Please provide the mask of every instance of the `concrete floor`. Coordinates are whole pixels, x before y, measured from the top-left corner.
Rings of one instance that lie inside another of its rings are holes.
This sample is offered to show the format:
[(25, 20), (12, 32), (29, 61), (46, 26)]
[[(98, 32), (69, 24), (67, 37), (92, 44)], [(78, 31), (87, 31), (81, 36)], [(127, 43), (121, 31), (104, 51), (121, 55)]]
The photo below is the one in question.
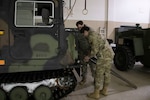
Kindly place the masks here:
[[(108, 91), (108, 96), (103, 96), (102, 94), (99, 100), (150, 100), (150, 70), (148, 69), (147, 68), (145, 73), (145, 67), (144, 69), (143, 65), (138, 62), (135, 65), (134, 69), (126, 72), (118, 71), (113, 65), (112, 70), (116, 72), (118, 72), (117, 73), (137, 86), (137, 89), (134, 88), (127, 83), (117, 77), (113, 75), (111, 75), (112, 77), (110, 85)], [(81, 86), (82, 85), (77, 85), (76, 89), (66, 97), (61, 100), (93, 100), (95, 99), (88, 98), (86, 95), (89, 93), (93, 92), (94, 87), (93, 86), (93, 78), (91, 77), (90, 70), (88, 70), (88, 76), (87, 74), (88, 80), (85, 85)], [(81, 78), (77, 76), (78, 81), (82, 80), (81, 79)]]

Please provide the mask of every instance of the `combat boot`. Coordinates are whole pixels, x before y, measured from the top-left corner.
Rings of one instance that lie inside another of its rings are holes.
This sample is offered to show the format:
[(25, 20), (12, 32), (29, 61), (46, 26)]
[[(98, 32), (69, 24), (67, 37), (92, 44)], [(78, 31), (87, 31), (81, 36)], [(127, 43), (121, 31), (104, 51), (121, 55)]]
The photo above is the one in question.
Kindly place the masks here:
[(86, 83), (86, 79), (82, 79), (79, 83), (80, 85), (84, 85)]
[(82, 79), (79, 83), (80, 85), (84, 85), (86, 82), (86, 78), (85, 74), (82, 78)]
[(104, 95), (104, 96), (108, 96), (107, 95), (108, 84), (104, 84), (103, 88), (102, 89), (101, 91), (100, 89), (100, 93)]
[(88, 94), (87, 96), (94, 99), (99, 99), (100, 98), (100, 94), (99, 91), (100, 93), (99, 89), (95, 89), (93, 93)]

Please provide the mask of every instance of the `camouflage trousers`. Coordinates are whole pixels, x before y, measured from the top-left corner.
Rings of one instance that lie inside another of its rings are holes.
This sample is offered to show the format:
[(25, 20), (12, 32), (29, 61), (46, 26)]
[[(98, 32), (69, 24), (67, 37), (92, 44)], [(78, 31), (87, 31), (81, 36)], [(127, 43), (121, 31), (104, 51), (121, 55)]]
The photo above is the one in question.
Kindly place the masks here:
[(90, 68), (92, 75), (92, 77), (95, 77), (95, 72), (96, 68), (95, 64), (94, 64), (91, 62), (85, 63), (87, 62), (83, 62), (82, 65), (81, 69), (82, 67), (82, 75), (83, 79), (86, 79), (87, 73), (88, 63)]
[(99, 88), (105, 84), (106, 85), (107, 83), (107, 86), (110, 82), (111, 78), (110, 71), (111, 73), (111, 67), (112, 59), (97, 59), (96, 70), (95, 74), (96, 72), (94, 79), (95, 77), (94, 81), (95, 79), (94, 87), (95, 85), (95, 88), (99, 89), (97, 88), (101, 89)]

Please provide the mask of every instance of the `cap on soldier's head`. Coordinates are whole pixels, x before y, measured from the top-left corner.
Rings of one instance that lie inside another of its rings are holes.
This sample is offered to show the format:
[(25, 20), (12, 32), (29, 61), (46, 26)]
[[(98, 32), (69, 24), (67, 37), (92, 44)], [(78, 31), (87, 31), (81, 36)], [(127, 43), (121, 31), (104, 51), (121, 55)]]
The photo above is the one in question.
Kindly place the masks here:
[(83, 25), (84, 24), (82, 20), (81, 20), (77, 22), (76, 21), (76, 26), (80, 25), (78, 24)]
[(89, 31), (91, 29), (89, 27), (85, 26), (81, 28), (83, 29), (80, 30), (81, 33), (84, 33), (84, 31)]

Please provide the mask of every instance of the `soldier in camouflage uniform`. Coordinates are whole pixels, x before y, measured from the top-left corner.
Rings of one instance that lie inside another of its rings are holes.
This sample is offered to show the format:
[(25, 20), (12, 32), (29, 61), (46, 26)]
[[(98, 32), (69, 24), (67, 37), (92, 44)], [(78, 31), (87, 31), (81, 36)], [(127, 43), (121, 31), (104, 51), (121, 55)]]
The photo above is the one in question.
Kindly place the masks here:
[(84, 34), (80, 34), (79, 32), (78, 36), (77, 40), (78, 38), (78, 50), (79, 58), (81, 62), (82, 66), (81, 68), (82, 72), (82, 79), (80, 83), (80, 85), (84, 84), (86, 82), (87, 68), (87, 62), (84, 62), (83, 60), (85, 56), (86, 55), (90, 52), (90, 50), (89, 52), (90, 47), (88, 42), (83, 35)]
[[(104, 95), (107, 95), (107, 89), (110, 82), (110, 78), (111, 78), (110, 74), (111, 68), (111, 63), (113, 59), (114, 55), (114, 53), (107, 40), (106, 39), (102, 39), (101, 35), (94, 32), (90, 32), (89, 27), (83, 27), (81, 30), (81, 31), (89, 42), (91, 46), (91, 52), (89, 56), (87, 56), (84, 58), (85, 62), (88, 62), (91, 57), (97, 57), (96, 70), (96, 74), (94, 78), (95, 78), (94, 91), (93, 93), (87, 95), (88, 97), (96, 99), (100, 98), (100, 93)], [(100, 87), (103, 86), (102, 90), (100, 90)], [(104, 76), (104, 80), (102, 80), (103, 78)], [(103, 83), (103, 84), (100, 83), (104, 82)]]
[[(85, 35), (79, 33), (78, 38), (78, 47), (79, 59), (81, 60), (82, 68), (81, 66), (82, 70), (82, 81), (81, 79), (80, 85), (82, 85), (86, 82), (87, 70), (87, 66), (89, 63), (92, 74), (93, 78), (95, 75), (95, 65), (93, 63), (89, 62), (84, 62), (84, 60), (83, 60), (85, 56), (89, 54), (90, 52), (90, 46), (87, 39), (83, 36)], [(82, 22), (84, 21), (78, 21), (76, 24), (77, 27), (80, 32), (81, 28), (87, 26)]]

